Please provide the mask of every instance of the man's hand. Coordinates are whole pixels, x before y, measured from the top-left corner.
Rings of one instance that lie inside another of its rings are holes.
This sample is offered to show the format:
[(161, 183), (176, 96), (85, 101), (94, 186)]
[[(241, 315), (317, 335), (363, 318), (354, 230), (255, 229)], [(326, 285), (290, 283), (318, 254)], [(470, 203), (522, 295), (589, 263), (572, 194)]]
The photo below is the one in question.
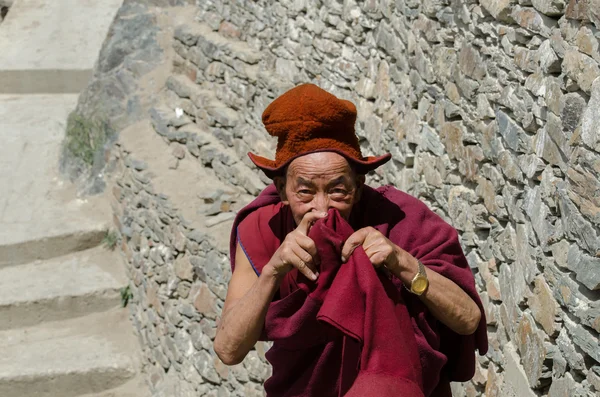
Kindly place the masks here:
[(377, 268), (383, 265), (390, 269), (398, 264), (398, 260), (399, 248), (381, 233), (372, 227), (366, 227), (355, 232), (347, 239), (342, 249), (342, 261), (346, 262), (350, 256), (357, 247), (362, 246), (373, 265)]
[(327, 212), (318, 212), (315, 211), (305, 214), (301, 222), (295, 230), (288, 234), (267, 265), (273, 269), (274, 275), (278, 278), (282, 277), (295, 267), (308, 278), (313, 281), (317, 279), (318, 275), (316, 268), (319, 264), (319, 259), (317, 249), (313, 240), (308, 237), (309, 230), (313, 223), (318, 220), (327, 216)]

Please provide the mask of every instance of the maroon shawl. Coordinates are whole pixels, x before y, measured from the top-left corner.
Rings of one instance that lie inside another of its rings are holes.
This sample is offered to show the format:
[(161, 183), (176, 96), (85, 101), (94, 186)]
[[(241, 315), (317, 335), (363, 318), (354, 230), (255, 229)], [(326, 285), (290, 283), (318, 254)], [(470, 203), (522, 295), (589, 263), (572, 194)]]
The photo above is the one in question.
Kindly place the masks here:
[[(362, 283), (367, 267), (363, 266), (364, 252), (358, 249), (349, 266), (340, 266), (338, 259), (327, 262), (332, 270), (325, 273), (323, 267), (316, 286), (295, 271), (289, 273), (269, 309), (263, 334), (263, 340), (274, 340), (274, 345), (266, 356), (273, 366), (273, 375), (264, 386), (269, 396), (326, 396), (334, 390), (342, 394), (352, 386), (367, 385), (374, 394), (361, 391), (364, 395), (386, 395), (372, 388), (381, 384), (390, 385), (385, 374), (395, 373), (407, 388), (415, 380), (403, 368), (412, 366), (418, 371), (411, 348), (412, 341), (405, 329), (402, 312), (408, 310), (421, 368), (424, 396), (442, 397), (451, 396), (449, 381), (468, 381), (475, 372), (475, 348), (483, 355), (487, 350), (486, 323), (472, 274), (460, 247), (456, 231), (414, 197), (388, 186), (375, 190), (365, 186), (362, 198), (352, 211), (350, 222), (355, 230), (370, 225), (417, 258), (425, 265), (455, 282), (472, 297), (481, 309), (482, 318), (476, 333), (470, 336), (457, 335), (435, 319), (417, 297), (405, 291), (400, 280), (392, 277), (391, 281), (374, 271), (370, 280), (380, 279), (380, 290), (372, 289), (372, 283)], [(235, 245), (239, 242), (258, 275), (285, 237), (295, 226), (289, 207), (282, 205), (274, 187), (270, 186), (238, 214), (231, 235), (231, 264), (235, 265)], [(354, 229), (329, 213), (334, 225), (319, 221), (311, 230), (311, 236), (320, 250), (335, 253)], [(376, 332), (372, 324), (387, 320), (392, 328), (399, 327), (397, 336)], [(386, 344), (398, 340), (401, 346), (386, 346), (382, 353), (373, 353), (381, 344), (367, 342), (382, 335)], [(379, 302), (376, 310), (361, 305), (371, 299)], [(396, 316), (381, 316), (383, 306)], [(374, 381), (374, 372), (379, 372), (386, 379)], [(368, 361), (378, 355), (386, 360)], [(319, 239), (314, 240), (313, 228)], [(393, 385), (401, 391), (403, 386)]]

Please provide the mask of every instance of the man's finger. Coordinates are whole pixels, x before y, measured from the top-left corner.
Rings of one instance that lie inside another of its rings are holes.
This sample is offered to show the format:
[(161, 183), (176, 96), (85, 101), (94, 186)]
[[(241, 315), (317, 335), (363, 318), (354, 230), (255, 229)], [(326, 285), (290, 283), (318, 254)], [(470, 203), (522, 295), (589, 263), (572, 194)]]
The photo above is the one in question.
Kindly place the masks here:
[(317, 275), (313, 272), (303, 260), (296, 256), (292, 261), (293, 266), (298, 269), (301, 273), (311, 280), (315, 281), (317, 279)]
[(311, 255), (313, 263), (316, 265), (320, 265), (320, 260), (317, 249), (316, 245), (313, 240), (306, 236), (298, 235), (296, 241), (301, 248), (304, 249), (307, 253)]
[(378, 250), (370, 249), (366, 249), (365, 252), (369, 258), (369, 259), (376, 269), (377, 268), (378, 268), (384, 264), (387, 257), (386, 253), (382, 251)]
[(369, 229), (363, 228), (353, 233), (346, 241), (342, 249), (342, 262), (346, 262), (355, 249), (359, 246), (363, 244), (369, 233)]
[(323, 218), (327, 216), (327, 212), (312, 211), (305, 214), (301, 222), (298, 226), (296, 230), (300, 232), (305, 235), (308, 235), (308, 232), (312, 224), (317, 220)]
[(293, 250), (294, 254), (304, 262), (310, 269), (314, 271), (316, 270), (313, 258), (311, 255), (299, 246), (295, 246)]

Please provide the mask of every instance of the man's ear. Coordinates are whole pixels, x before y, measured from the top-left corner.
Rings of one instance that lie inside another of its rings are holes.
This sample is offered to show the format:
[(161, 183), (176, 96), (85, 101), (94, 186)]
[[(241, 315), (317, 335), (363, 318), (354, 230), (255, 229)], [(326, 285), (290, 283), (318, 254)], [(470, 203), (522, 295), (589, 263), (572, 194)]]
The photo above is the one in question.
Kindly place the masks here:
[(277, 190), (281, 200), (283, 204), (287, 205), (288, 204), (289, 204), (285, 190), (286, 184), (286, 177), (282, 176), (277, 176), (272, 179)]

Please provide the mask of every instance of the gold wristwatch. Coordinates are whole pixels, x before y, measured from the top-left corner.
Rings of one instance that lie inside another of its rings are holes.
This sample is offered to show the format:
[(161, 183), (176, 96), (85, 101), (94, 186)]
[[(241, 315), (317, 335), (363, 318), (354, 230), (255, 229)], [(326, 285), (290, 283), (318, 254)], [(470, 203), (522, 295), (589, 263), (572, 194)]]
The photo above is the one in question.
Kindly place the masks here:
[(418, 265), (418, 272), (412, 280), (410, 287), (410, 292), (416, 295), (421, 295), (428, 289), (429, 283), (424, 265), (417, 259)]

